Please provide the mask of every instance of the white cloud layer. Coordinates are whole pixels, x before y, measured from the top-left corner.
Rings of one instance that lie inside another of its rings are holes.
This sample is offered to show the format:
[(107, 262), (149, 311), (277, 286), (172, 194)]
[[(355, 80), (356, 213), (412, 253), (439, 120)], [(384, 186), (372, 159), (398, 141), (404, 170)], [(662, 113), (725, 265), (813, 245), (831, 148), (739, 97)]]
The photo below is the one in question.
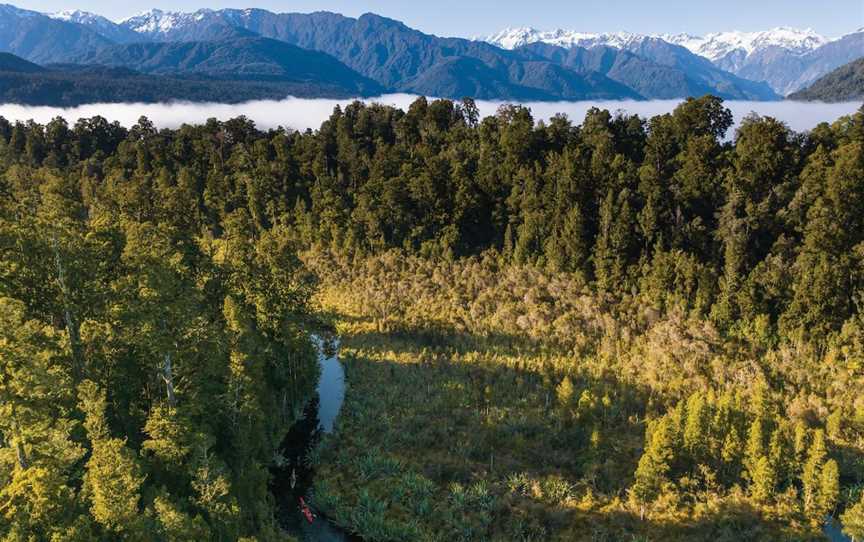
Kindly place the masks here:
[[(280, 101), (268, 100), (247, 102), (242, 104), (180, 103), (142, 104), (138, 103), (110, 104), (93, 104), (70, 108), (64, 108), (0, 104), (0, 115), (10, 120), (34, 120), (43, 124), (58, 116), (64, 117), (71, 123), (78, 119), (99, 115), (127, 126), (135, 124), (140, 116), (147, 116), (157, 127), (174, 128), (186, 123), (200, 123), (214, 117), (223, 120), (242, 115), (252, 119), (259, 128), (266, 129), (282, 126), (299, 130), (316, 129), (329, 116), (336, 105), (346, 105), (353, 100), (310, 99), (288, 98)], [(726, 101), (726, 105), (734, 114), (736, 123), (752, 112), (782, 120), (794, 131), (807, 131), (823, 121), (831, 122), (842, 116), (853, 113), (861, 106), (860, 102), (829, 104), (819, 103)], [(592, 107), (636, 114), (647, 117), (672, 111), (680, 100), (656, 100), (652, 101), (592, 101), (570, 102), (538, 102), (522, 104), (530, 107), (536, 119), (547, 119), (558, 113), (564, 113), (575, 123), (581, 123), (587, 110)], [(391, 94), (368, 100), (398, 107), (405, 109), (417, 96), (406, 94)], [(478, 106), (483, 116), (494, 114), (502, 102), (479, 101)]]

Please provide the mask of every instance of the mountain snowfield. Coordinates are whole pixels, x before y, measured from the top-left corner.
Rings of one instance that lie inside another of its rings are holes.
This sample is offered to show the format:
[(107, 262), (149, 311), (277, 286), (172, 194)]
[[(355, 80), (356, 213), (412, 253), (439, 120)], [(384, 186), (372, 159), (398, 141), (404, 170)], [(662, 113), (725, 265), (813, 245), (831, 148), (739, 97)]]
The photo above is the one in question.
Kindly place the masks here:
[(157, 9), (153, 9), (120, 21), (120, 25), (142, 34), (150, 34), (168, 31), (178, 26), (183, 25), (188, 19), (199, 20), (203, 18), (203, 14), (197, 13), (193, 14), (189, 14), (173, 12), (167, 12)]
[(93, 24), (101, 26), (109, 26), (114, 24), (113, 22), (106, 18), (93, 13), (75, 9), (76, 10), (65, 10), (58, 12), (47, 14), (51, 17), (59, 20), (63, 20), (69, 22), (74, 22), (80, 24)]
[(152, 9), (134, 16), (121, 20), (120, 25), (139, 34), (151, 37), (155, 37), (199, 22), (215, 12), (209, 9), (201, 9), (191, 13), (167, 11)]
[(546, 31), (541, 31), (528, 26), (520, 28), (509, 28), (480, 40), (510, 50), (534, 43), (545, 43), (566, 48), (576, 47), (591, 48), (601, 46), (607, 46), (619, 49), (623, 49), (638, 43), (650, 36), (624, 32), (600, 33), (593, 33), (579, 32), (561, 29)]
[[(720, 68), (747, 79), (766, 82), (778, 93), (785, 95), (801, 89), (828, 71), (864, 55), (864, 28), (835, 38), (829, 38), (809, 29), (781, 27), (759, 32), (726, 31), (699, 36), (687, 34), (642, 34), (625, 32), (589, 33), (562, 29), (543, 31), (528, 27), (506, 29), (486, 37), (475, 38), (509, 50), (536, 43), (542, 43), (567, 48), (580, 47), (588, 49), (606, 47), (635, 51), (646, 42), (658, 40), (683, 47), (693, 53), (710, 61)], [(814, 65), (819, 66), (818, 71), (810, 68)]]
[(542, 31), (529, 27), (509, 28), (480, 39), (505, 49), (512, 49), (539, 42), (567, 48), (576, 46), (586, 48), (605, 46), (620, 49), (630, 47), (650, 38), (658, 38), (670, 43), (684, 47), (696, 54), (712, 61), (716, 61), (735, 51), (742, 51), (748, 56), (758, 51), (771, 47), (775, 47), (799, 54), (810, 52), (833, 40), (821, 35), (810, 29), (798, 29), (787, 27), (780, 27), (770, 30), (758, 32), (746, 32), (732, 31), (712, 33), (704, 36), (696, 36), (688, 34), (643, 34), (624, 32), (598, 33), (590, 33), (561, 29)]
[(91, 29), (104, 36), (114, 41), (122, 43), (134, 41), (138, 40), (138, 34), (126, 28), (103, 16), (93, 13), (76, 9), (71, 9), (58, 12), (45, 14), (48, 16), (57, 20), (78, 24)]
[(815, 32), (811, 29), (799, 29), (787, 27), (779, 27), (771, 30), (759, 32), (738, 32), (734, 31), (713, 33), (700, 37), (683, 34), (659, 36), (664, 40), (680, 45), (699, 55), (714, 61), (718, 60), (731, 53), (738, 50), (744, 51), (748, 56), (758, 51), (772, 47), (777, 47), (796, 54), (804, 54), (816, 49), (832, 40)]

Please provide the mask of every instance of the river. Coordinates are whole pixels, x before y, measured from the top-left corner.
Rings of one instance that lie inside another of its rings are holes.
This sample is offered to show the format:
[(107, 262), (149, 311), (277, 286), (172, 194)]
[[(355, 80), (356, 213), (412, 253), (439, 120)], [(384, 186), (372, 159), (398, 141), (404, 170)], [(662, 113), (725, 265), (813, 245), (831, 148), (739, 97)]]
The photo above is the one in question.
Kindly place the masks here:
[(345, 393), (345, 373), (338, 356), (338, 340), (323, 340), (314, 336), (319, 355), (320, 376), (315, 395), (306, 405), (300, 418), (289, 431), (280, 446), (281, 464), (271, 469), (272, 476), (271, 489), (278, 503), (278, 518), (283, 527), (292, 534), (307, 542), (354, 542), (361, 540), (344, 532), (322, 517), (318, 517), (310, 524), (301, 514), (299, 508), (299, 498), (306, 497), (314, 482), (314, 470), (306, 460), (308, 452), (315, 447), (323, 436), (332, 433), (336, 420), (341, 409)]
[(843, 534), (839, 523), (830, 519), (825, 526), (823, 531), (827, 539), (831, 542), (852, 542), (851, 538)]

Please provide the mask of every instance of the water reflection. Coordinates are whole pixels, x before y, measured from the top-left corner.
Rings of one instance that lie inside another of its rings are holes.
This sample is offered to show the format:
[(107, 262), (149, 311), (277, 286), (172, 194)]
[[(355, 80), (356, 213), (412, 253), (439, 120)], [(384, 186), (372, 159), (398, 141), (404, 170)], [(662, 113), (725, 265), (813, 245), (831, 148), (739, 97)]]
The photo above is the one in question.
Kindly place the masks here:
[(278, 455), (271, 470), (271, 491), (277, 501), (277, 519), (284, 528), (308, 541), (323, 542), (344, 542), (358, 539), (343, 532), (323, 518), (317, 518), (310, 525), (300, 512), (299, 503), (301, 497), (306, 497), (314, 482), (314, 469), (307, 459), (309, 452), (315, 448), (324, 434), (331, 433), (344, 400), (345, 388), (344, 370), (337, 357), (338, 341), (334, 338), (313, 337), (319, 351), (318, 359), (321, 372), (316, 395), (305, 406), (301, 417), (291, 428), (281, 444)]
[(321, 370), (321, 374), (318, 385), (319, 408), (318, 417), (320, 421), (319, 428), (325, 433), (331, 433), (344, 400), (345, 386), (344, 368), (337, 358), (338, 344), (338, 339), (333, 338), (329, 339), (317, 339), (320, 353), (319, 358), (319, 363)]
[(829, 518), (824, 528), (824, 533), (827, 539), (831, 542), (853, 542), (851, 538), (843, 534), (840, 524), (836, 521)]

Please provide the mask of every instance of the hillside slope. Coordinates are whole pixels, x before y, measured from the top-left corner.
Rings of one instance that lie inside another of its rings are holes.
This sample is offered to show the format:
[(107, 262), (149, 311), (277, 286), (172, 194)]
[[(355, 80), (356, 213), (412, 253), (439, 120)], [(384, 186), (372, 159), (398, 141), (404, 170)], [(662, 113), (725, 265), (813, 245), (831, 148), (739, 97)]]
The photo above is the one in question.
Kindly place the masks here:
[[(148, 103), (180, 101), (202, 102), (237, 103), (251, 100), (270, 99), (278, 100), (289, 96), (304, 97), (348, 98), (379, 93), (380, 86), (348, 70), (346, 78), (341, 83), (317, 80), (295, 69), (291, 77), (276, 73), (218, 77), (219, 71), (180, 72), (142, 73), (119, 64), (115, 66), (64, 64), (53, 64), (42, 67), (8, 53), (0, 53), (0, 102), (30, 105), (67, 107), (91, 103), (139, 102)], [(266, 63), (264, 68), (275, 68)]]
[(248, 37), (217, 41), (170, 43), (143, 43), (112, 46), (71, 58), (73, 63), (125, 67), (147, 73), (167, 75), (199, 75), (228, 80), (261, 80), (302, 82), (328, 89), (361, 95), (379, 94), (384, 90), (380, 85), (360, 75), (329, 55), (320, 52), (305, 50), (280, 41), (257, 37)]
[(791, 94), (788, 99), (798, 101), (813, 101), (836, 102), (860, 100), (864, 99), (864, 56), (833, 71), (821, 78), (804, 90)]
[(83, 25), (52, 18), (34, 11), (26, 10), (3, 4), (0, 8), (0, 51), (8, 52), (37, 63), (55, 62), (69, 55), (95, 50), (113, 44), (111, 40)]

